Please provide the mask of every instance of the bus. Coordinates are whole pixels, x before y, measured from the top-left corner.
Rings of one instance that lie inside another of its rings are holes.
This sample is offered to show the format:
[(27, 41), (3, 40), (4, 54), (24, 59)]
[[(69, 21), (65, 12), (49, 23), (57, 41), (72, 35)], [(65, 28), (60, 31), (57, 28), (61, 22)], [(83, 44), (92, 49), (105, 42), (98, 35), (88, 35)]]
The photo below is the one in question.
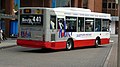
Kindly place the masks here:
[(17, 45), (30, 48), (46, 48), (55, 50), (59, 49), (63, 49), (70, 50), (75, 48), (80, 47), (92, 46), (97, 47), (100, 45), (102, 45), (109, 44), (110, 36), (109, 28), (111, 17), (111, 15), (109, 14), (93, 12), (89, 9), (68, 7), (50, 8), (32, 7), (23, 7), (19, 9), (19, 21), (18, 25), (19, 27), (18, 32)]

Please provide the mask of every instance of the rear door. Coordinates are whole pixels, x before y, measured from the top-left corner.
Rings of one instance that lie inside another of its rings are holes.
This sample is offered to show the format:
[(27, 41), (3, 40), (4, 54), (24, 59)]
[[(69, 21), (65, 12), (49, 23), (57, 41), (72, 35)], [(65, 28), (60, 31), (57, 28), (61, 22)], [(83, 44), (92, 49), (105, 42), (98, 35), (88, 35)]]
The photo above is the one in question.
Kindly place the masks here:
[(50, 15), (50, 34), (51, 32), (50, 37), (51, 35), (50, 39), (51, 37), (50, 41), (55, 41), (56, 39), (56, 30), (57, 32), (56, 26), (56, 22), (57, 18), (56, 15)]

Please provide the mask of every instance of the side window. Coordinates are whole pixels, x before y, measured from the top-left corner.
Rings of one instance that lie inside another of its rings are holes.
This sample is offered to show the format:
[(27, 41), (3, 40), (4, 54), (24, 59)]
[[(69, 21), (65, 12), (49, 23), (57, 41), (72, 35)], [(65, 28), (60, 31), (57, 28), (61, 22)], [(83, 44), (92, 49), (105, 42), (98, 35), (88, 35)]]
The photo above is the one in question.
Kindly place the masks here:
[(66, 17), (66, 31), (69, 32), (76, 32), (76, 26), (77, 28), (76, 24), (77, 26), (76, 22), (77, 24), (77, 18), (75, 17)]
[(85, 21), (85, 32), (93, 32), (94, 30), (94, 19), (90, 19), (86, 18)]
[(64, 29), (64, 18), (58, 18), (57, 21), (57, 29)]
[(78, 18), (78, 32), (84, 32), (84, 18)]
[(95, 32), (100, 32), (101, 30), (101, 19), (95, 19)]
[(102, 23), (102, 31), (109, 31), (109, 20), (103, 20)]
[(56, 16), (50, 16), (50, 29), (56, 29)]

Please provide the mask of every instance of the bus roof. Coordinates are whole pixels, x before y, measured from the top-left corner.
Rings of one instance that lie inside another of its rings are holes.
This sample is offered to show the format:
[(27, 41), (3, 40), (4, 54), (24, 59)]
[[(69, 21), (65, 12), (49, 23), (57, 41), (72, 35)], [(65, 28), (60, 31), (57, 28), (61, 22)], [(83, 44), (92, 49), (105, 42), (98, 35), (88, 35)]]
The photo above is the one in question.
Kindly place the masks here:
[(54, 11), (56, 14), (59, 14), (59, 12), (63, 12), (61, 13), (70, 15), (72, 13), (74, 15), (80, 15), (80, 14), (84, 17), (90, 17), (99, 18), (110, 19), (111, 21), (111, 15), (109, 14), (103, 13), (93, 12), (89, 9), (80, 8), (72, 7), (62, 7), (52, 8), (38, 7), (22, 7), (19, 9), (46, 9)]
[(72, 7), (63, 7), (51, 8), (39, 7), (22, 7), (19, 9), (49, 9), (53, 10), (51, 9), (56, 10), (67, 10), (76, 11), (87, 12), (91, 12), (91, 10), (89, 9), (80, 8)]

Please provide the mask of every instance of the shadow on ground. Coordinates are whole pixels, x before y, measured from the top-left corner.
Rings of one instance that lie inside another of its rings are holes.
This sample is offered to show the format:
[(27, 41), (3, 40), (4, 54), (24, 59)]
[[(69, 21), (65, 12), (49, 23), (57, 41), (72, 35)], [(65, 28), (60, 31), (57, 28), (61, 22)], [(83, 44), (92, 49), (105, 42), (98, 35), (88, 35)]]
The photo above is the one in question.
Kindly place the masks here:
[[(34, 53), (53, 53), (58, 52), (67, 51), (69, 50), (64, 49), (58, 50), (46, 49), (31, 49), (27, 50), (19, 51), (21, 52)], [(78, 50), (91, 49), (99, 49), (109, 47), (106, 45), (102, 45), (97, 48), (93, 47), (85, 47), (75, 48), (71, 50), (68, 51), (72, 51)]]

